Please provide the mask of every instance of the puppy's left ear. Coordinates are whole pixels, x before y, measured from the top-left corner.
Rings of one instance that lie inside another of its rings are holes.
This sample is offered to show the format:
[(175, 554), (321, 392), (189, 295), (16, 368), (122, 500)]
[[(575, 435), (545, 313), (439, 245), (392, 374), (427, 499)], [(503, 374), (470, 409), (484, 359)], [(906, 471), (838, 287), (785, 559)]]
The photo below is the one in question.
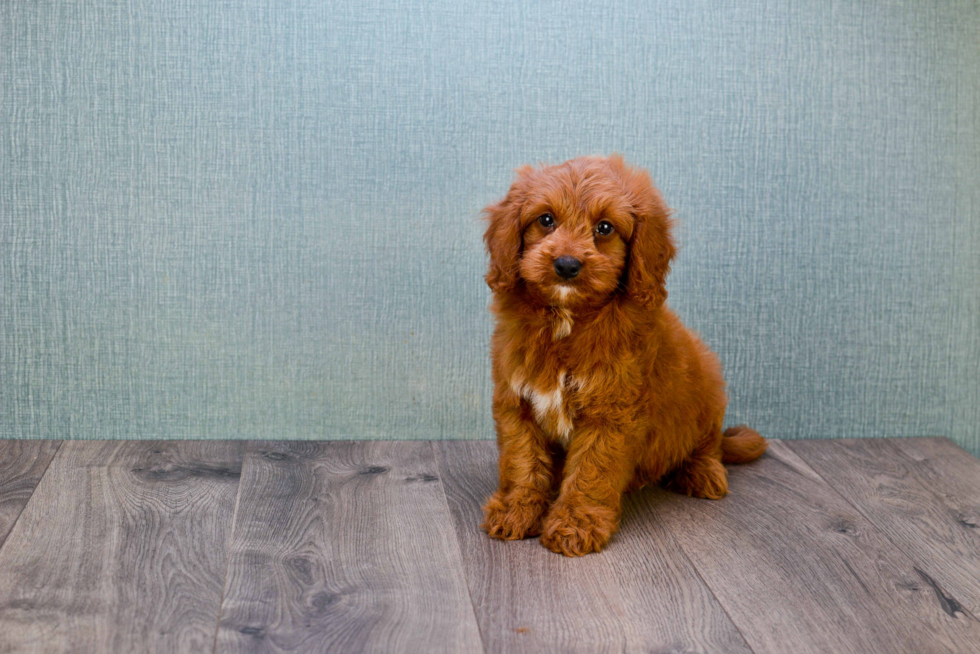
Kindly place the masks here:
[(520, 262), (523, 246), (523, 233), (521, 227), (521, 210), (526, 198), (526, 185), (534, 170), (529, 166), (525, 166), (517, 170), (517, 178), (513, 183), (507, 194), (500, 202), (488, 206), (483, 210), (488, 224), (484, 237), (486, 248), (490, 258), (486, 281), (494, 292), (504, 292), (512, 290), (518, 285)]
[(676, 248), (671, 235), (672, 222), (669, 210), (646, 172), (626, 165), (620, 156), (610, 157), (610, 166), (621, 175), (632, 203), (635, 222), (630, 242), (625, 282), (627, 296), (652, 309), (661, 306), (667, 298), (666, 280), (672, 260), (676, 254)]

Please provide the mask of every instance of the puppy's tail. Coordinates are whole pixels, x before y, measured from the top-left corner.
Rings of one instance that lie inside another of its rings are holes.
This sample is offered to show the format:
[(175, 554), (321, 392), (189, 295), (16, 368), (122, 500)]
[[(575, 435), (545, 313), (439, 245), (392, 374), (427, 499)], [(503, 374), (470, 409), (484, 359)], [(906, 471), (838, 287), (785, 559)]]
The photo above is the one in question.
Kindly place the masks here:
[(726, 464), (734, 464), (747, 463), (753, 461), (762, 455), (767, 450), (767, 441), (756, 431), (744, 425), (731, 427), (724, 431), (722, 442), (722, 462)]

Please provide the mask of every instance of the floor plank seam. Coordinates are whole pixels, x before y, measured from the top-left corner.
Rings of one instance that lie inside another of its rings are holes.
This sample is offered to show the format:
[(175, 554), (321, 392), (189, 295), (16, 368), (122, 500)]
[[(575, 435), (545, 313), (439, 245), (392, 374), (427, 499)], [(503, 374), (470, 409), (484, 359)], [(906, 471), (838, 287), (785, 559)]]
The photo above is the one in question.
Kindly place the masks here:
[(454, 523), (445, 488), (443, 477), (444, 463), (441, 459), (441, 454), (433, 442), (429, 440), (430, 451), (439, 474), (439, 486), (443, 499), (450, 525), (453, 530), (456, 551), (459, 557), (467, 594), (470, 601), (470, 606), (477, 629), (480, 636), (482, 649), (487, 654), (487, 640), (483, 632), (470, 586), (470, 582), (465, 565), (462, 565), (463, 558), (459, 534)]
[(755, 652), (748, 639), (743, 631), (741, 626), (737, 623), (714, 588), (708, 583), (701, 571), (691, 557), (690, 557), (668, 521), (662, 521), (665, 529), (674, 541), (678, 550), (688, 562), (702, 583), (711, 593), (726, 616), (739, 634), (749, 651)]
[(3, 541), (0, 541), (0, 551), (2, 551), (4, 546), (10, 539), (10, 535), (13, 534), (22, 516), (33, 499), (36, 491), (47, 474), (52, 464), (62, 451), (61, 448), (65, 441), (58, 439), (54, 454), (48, 462), (34, 487), (31, 491), (31, 495), (25, 503), (11, 525), (9, 530)]
[(212, 654), (216, 654), (217, 650), (217, 641), (219, 636), (221, 619), (223, 611), (223, 607), (228, 581), (228, 574), (230, 569), (235, 532), (242, 486), (242, 479), (244, 476), (249, 446), (252, 442), (247, 440), (243, 448), (241, 471), (236, 492), (235, 505), (233, 512), (231, 529), (226, 549), (226, 565), (223, 577), (222, 590), (219, 606), (212, 650)]

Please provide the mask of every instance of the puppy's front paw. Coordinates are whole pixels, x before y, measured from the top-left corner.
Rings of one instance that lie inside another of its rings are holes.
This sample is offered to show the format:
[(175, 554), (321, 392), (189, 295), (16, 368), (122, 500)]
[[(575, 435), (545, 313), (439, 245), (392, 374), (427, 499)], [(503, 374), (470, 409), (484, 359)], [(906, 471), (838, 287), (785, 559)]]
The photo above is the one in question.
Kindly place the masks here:
[(563, 505), (555, 505), (544, 520), (543, 531), (540, 538), (541, 544), (552, 551), (568, 556), (582, 556), (594, 552), (599, 552), (607, 543), (616, 529), (616, 518), (613, 512), (605, 507)]
[(515, 540), (540, 534), (542, 517), (547, 509), (547, 502), (542, 498), (529, 495), (523, 496), (513, 493), (504, 498), (499, 491), (491, 496), (484, 507), (485, 519), (480, 527), (492, 538), (508, 540)]

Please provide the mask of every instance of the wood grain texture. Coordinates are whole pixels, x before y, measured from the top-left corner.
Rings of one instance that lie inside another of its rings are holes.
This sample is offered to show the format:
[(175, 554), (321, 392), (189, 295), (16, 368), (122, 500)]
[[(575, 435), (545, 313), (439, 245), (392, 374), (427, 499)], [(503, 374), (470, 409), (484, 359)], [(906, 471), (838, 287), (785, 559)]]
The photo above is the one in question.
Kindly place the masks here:
[(913, 464), (909, 469), (923, 485), (931, 489), (950, 513), (961, 526), (980, 537), (980, 461), (946, 438), (905, 438), (887, 440)]
[(478, 528), (482, 518), (481, 504), (496, 486), (496, 445), (488, 441), (448, 441), (434, 443), (471, 593), (487, 652), (686, 652), (690, 651), (749, 652), (748, 646), (645, 500), (626, 502), (623, 527), (603, 553), (573, 560), (544, 549), (536, 539), (504, 542), (490, 539)]
[(731, 495), (720, 501), (697, 500), (670, 494), (658, 489), (649, 492), (674, 535), (757, 654), (765, 652), (975, 652), (980, 642), (980, 625), (975, 620), (950, 615), (916, 571), (920, 565), (905, 555), (785, 444), (773, 440), (768, 454), (753, 464), (730, 468)]
[(75, 441), (63, 443), (0, 553), (0, 652), (199, 652), (211, 649), (217, 618), (243, 450), (241, 442), (121, 442)]
[(216, 652), (482, 652), (480, 636), (467, 593), (457, 546), (429, 442), (281, 442), (252, 444), (247, 454), (217, 643)]
[(62, 442), (61, 441), (39, 440), (0, 440), (0, 548), (2, 546)]
[(980, 462), (945, 439), (919, 439), (906, 443), (896, 439), (854, 439), (831, 441), (798, 441), (786, 443), (916, 563), (924, 592), (934, 593), (951, 616), (964, 619), (980, 615), (980, 532), (977, 525), (980, 512)]

